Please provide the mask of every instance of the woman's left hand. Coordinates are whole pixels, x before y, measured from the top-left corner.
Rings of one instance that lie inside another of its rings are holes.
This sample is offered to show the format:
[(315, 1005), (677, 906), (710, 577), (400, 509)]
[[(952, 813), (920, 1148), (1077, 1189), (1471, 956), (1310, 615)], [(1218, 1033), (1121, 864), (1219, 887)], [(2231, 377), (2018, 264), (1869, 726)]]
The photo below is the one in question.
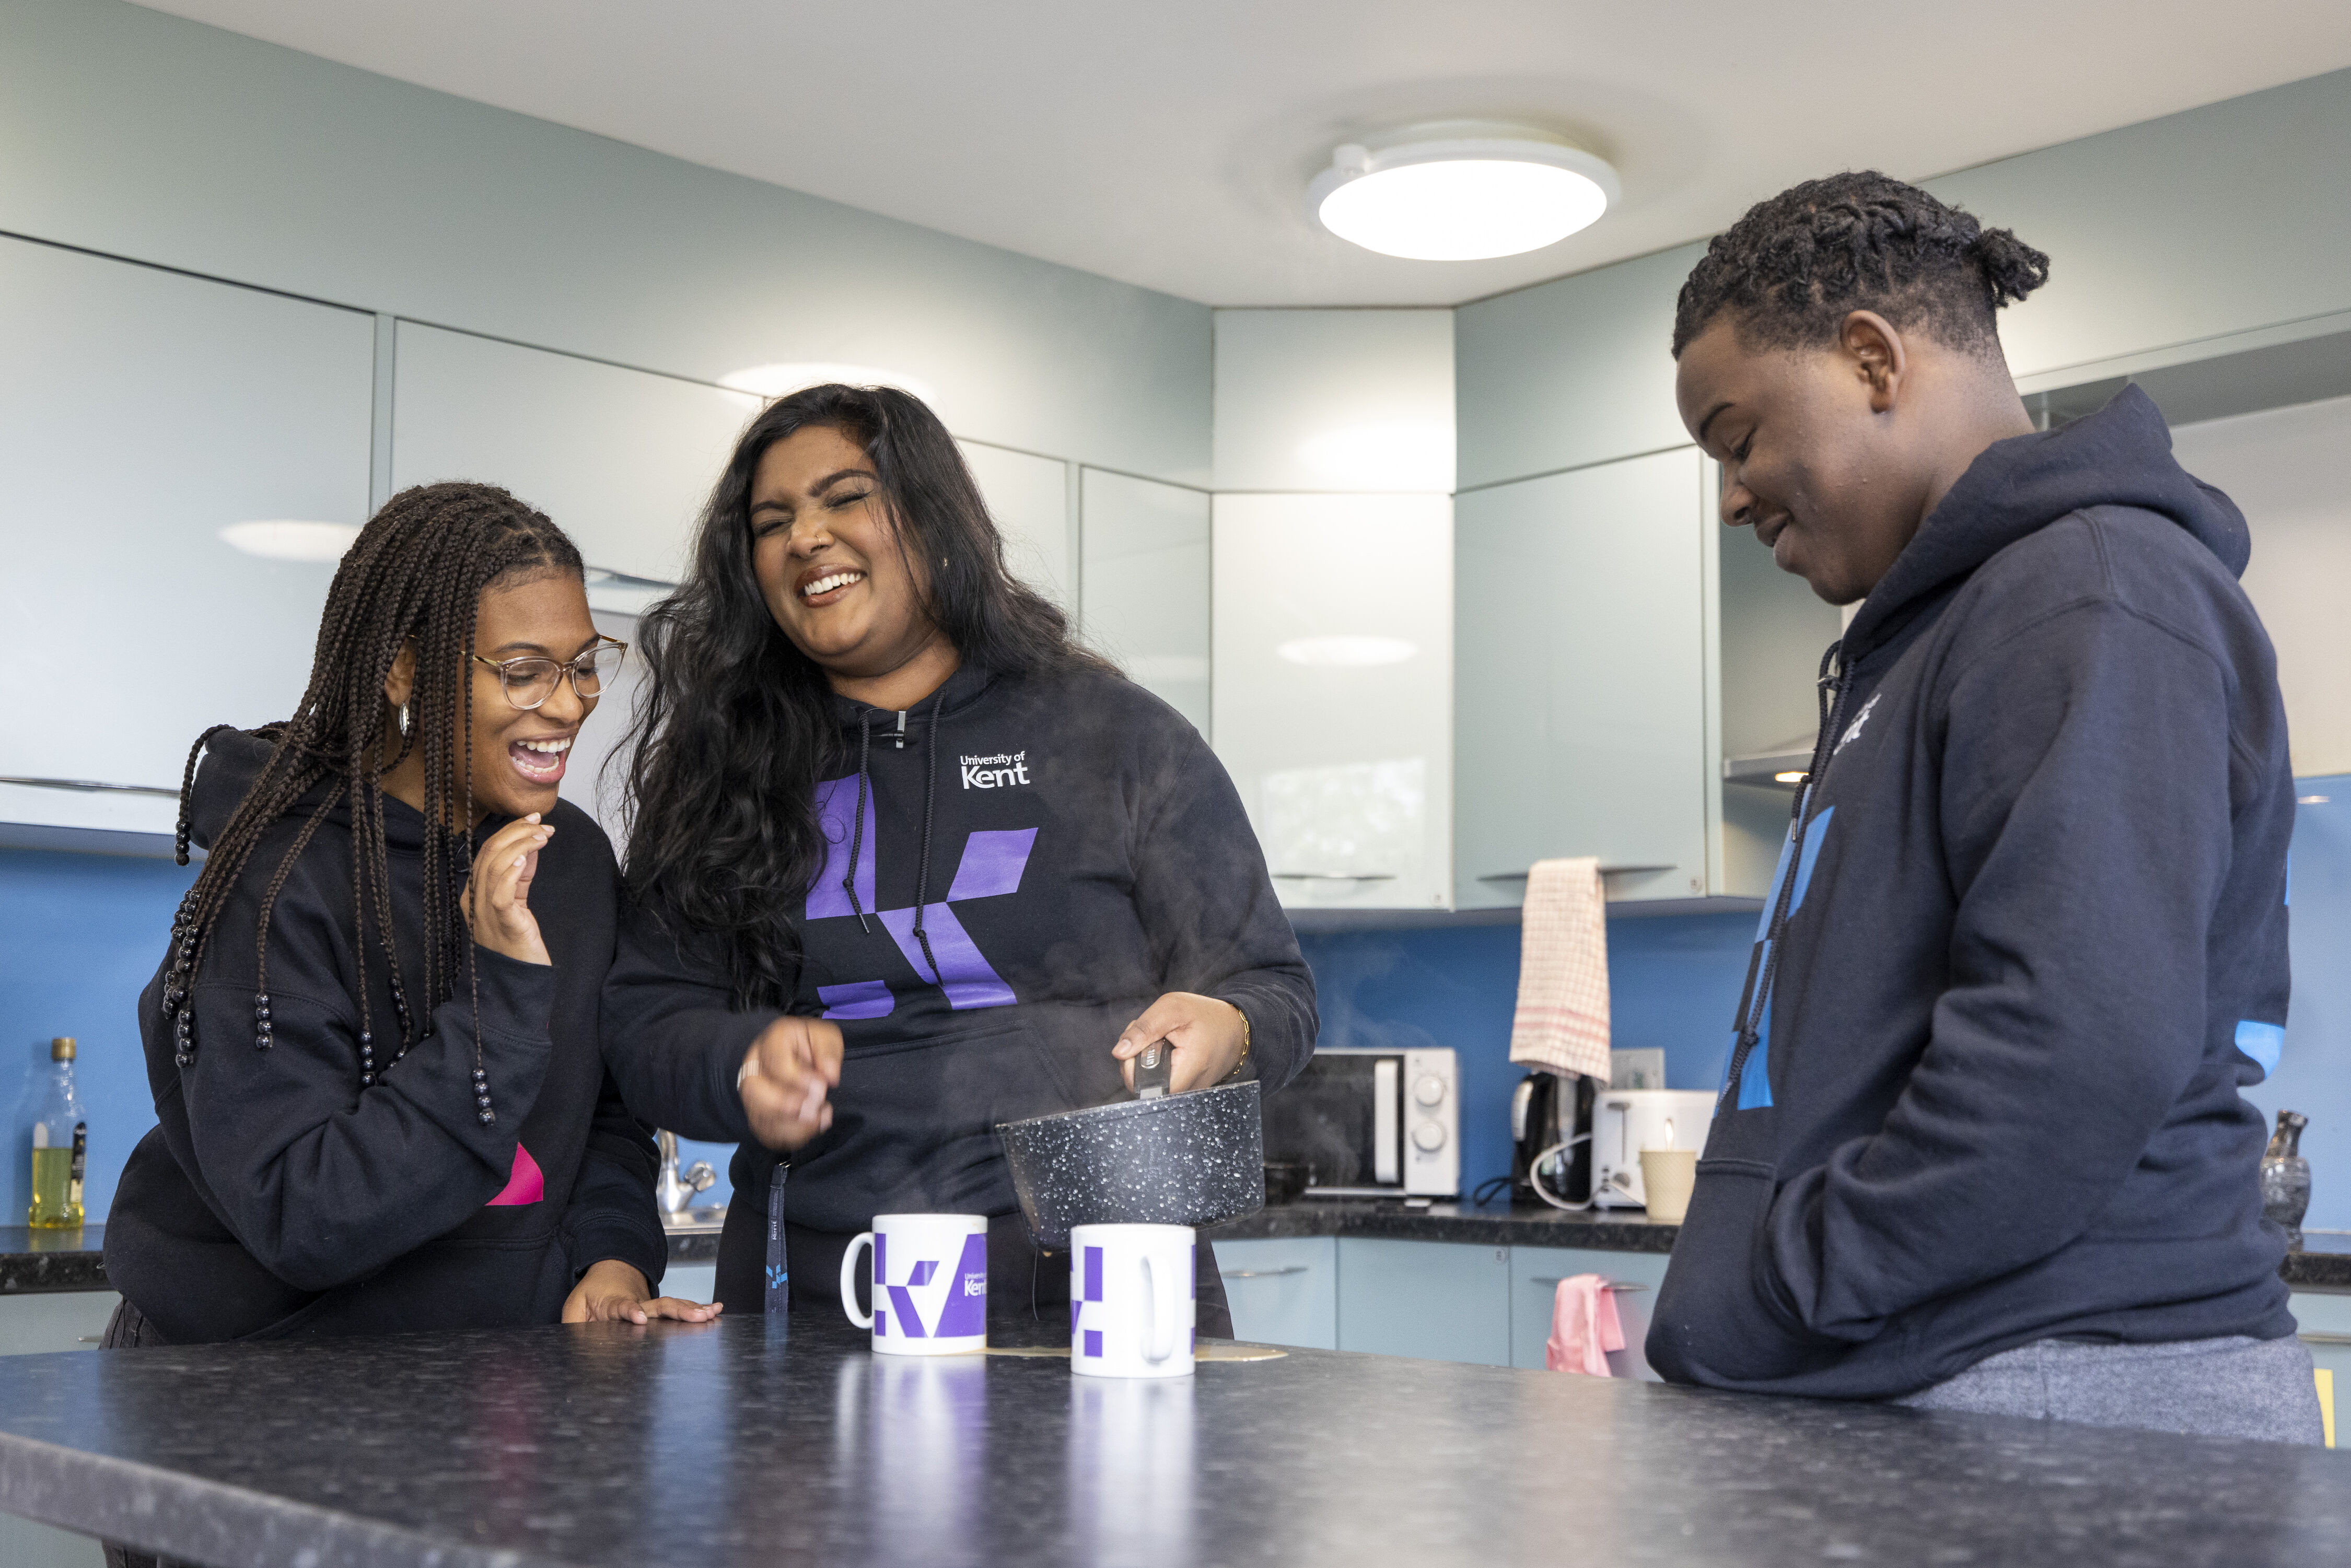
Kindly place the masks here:
[(1195, 993), (1174, 992), (1161, 996), (1142, 1016), (1128, 1025), (1113, 1049), (1130, 1092), (1134, 1088), (1133, 1060), (1153, 1042), (1164, 1037), (1173, 1043), (1170, 1092), (1178, 1092), (1220, 1081), (1240, 1062), (1247, 1036), (1246, 1023), (1238, 1007), (1217, 998)]
[(564, 1323), (616, 1321), (643, 1324), (656, 1317), (691, 1323), (714, 1321), (723, 1310), (723, 1303), (699, 1304), (684, 1299), (654, 1296), (642, 1273), (626, 1263), (609, 1260), (597, 1262), (585, 1271), (564, 1304), (561, 1320)]

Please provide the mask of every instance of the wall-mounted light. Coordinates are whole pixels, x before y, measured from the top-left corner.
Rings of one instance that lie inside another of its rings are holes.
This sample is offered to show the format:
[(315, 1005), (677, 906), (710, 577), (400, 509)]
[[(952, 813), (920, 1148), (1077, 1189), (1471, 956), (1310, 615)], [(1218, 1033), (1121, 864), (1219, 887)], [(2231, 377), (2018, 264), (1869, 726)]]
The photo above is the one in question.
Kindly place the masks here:
[(1792, 785), (1801, 784), (1807, 776), (1802, 770), (1778, 771), (1772, 777), (1775, 783), (1785, 785)]
[(1374, 252), (1409, 259), (1468, 260), (1515, 255), (1552, 245), (1596, 222), (1622, 193), (1616, 172), (1607, 162), (1551, 133), (1516, 125), (1463, 120), (1420, 125), (1336, 148), (1332, 164), (1309, 185), (1309, 209), (1332, 234)]
[(220, 528), (218, 537), (235, 549), (255, 557), (304, 562), (330, 562), (339, 560), (361, 531), (357, 526), (329, 522), (288, 519), (268, 519), (240, 522)]
[(925, 382), (881, 368), (861, 364), (828, 362), (781, 362), (756, 365), (731, 371), (720, 378), (720, 384), (727, 389), (770, 400), (810, 387), (835, 382), (858, 386), (886, 385), (900, 388), (935, 408), (938, 401), (935, 392)]
[(1417, 655), (1416, 644), (1402, 639), (1364, 635), (1332, 635), (1297, 639), (1279, 644), (1276, 651), (1285, 661), (1313, 667), (1360, 667), (1401, 664)]

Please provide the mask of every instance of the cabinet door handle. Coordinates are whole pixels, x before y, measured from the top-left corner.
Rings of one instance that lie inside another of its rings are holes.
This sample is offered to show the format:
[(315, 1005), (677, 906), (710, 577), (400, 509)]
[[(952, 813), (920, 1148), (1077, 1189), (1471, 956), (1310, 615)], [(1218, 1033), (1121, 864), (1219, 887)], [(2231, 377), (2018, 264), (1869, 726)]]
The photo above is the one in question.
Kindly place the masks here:
[[(1602, 864), (1597, 869), (1601, 875), (1656, 873), (1678, 870), (1677, 864)], [(1530, 873), (1527, 870), (1484, 874), (1476, 879), (1483, 883), (1494, 883), (1528, 880)]]
[[(1604, 1284), (1602, 1288), (1612, 1292), (1646, 1291), (1648, 1288), (1643, 1283), (1611, 1281)], [(1563, 1280), (1559, 1277), (1539, 1277), (1530, 1279), (1528, 1282), (1532, 1286), (1555, 1289)], [(2351, 1342), (2351, 1336), (2346, 1336), (2347, 1342)]]
[(177, 799), (181, 793), (178, 789), (89, 780), (33, 777), (0, 776), (0, 784), (83, 792), (123, 792)]
[(1341, 882), (1373, 882), (1398, 880), (1397, 873), (1343, 873), (1307, 872), (1273, 872), (1269, 874), (1278, 880), (1313, 880)]
[(1310, 1268), (1304, 1265), (1293, 1265), (1275, 1269), (1223, 1272), (1220, 1277), (1227, 1281), (1288, 1276), (1307, 1273)]

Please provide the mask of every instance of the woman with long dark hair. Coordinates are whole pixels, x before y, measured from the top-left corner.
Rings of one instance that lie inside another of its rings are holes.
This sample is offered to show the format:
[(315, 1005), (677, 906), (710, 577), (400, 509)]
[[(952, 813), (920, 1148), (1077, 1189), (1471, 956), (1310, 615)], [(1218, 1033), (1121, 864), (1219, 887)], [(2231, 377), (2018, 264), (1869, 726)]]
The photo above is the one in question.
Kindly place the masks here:
[(192, 839), (211, 852), (175, 918), (169, 949), (138, 1008), (159, 1124), (131, 1155), (106, 1229), (106, 1268), (123, 1297), (108, 1343), (199, 1343), (614, 1318), (707, 1318), (711, 1310), (653, 1296), (667, 1254), (651, 1192), (655, 1166), (648, 1131), (624, 1110), (599, 1057), (598, 1007), (613, 946), (620, 889), (611, 849), (590, 817), (556, 797), (566, 754), (622, 653), (590, 622), (578, 550), (546, 517), (489, 486), (444, 483), (399, 494), (362, 530), (334, 575), (307, 688), (291, 719), (252, 733), (215, 727), (191, 752), (182, 799), (180, 860)]
[[(1066, 1267), (1038, 1266), (993, 1130), (999, 1122), (1113, 1100), (1144, 1046), (1170, 1039), (1176, 1090), (1252, 1073), (1274, 1088), (1302, 1066), (1316, 1034), (1311, 982), (1231, 781), (1189, 723), (1074, 643), (1062, 612), (1007, 572), (1000, 537), (950, 435), (923, 402), (896, 389), (825, 385), (778, 400), (747, 428), (705, 509), (686, 582), (640, 622), (649, 682), (634, 719), (627, 878), (632, 899), (606, 1007), (607, 1054), (633, 1108), (686, 1135), (740, 1142), (717, 1275), (720, 1300), (756, 1309), (762, 1298), (768, 1201), (778, 1151), (789, 1166), (782, 1208), (794, 1299), (831, 1301), (844, 1245), (879, 1212), (938, 1211), (990, 1215), (991, 1312), (1024, 1315), (1067, 1298)], [(1202, 1247), (1201, 1329), (1230, 1333), (1213, 1259)]]

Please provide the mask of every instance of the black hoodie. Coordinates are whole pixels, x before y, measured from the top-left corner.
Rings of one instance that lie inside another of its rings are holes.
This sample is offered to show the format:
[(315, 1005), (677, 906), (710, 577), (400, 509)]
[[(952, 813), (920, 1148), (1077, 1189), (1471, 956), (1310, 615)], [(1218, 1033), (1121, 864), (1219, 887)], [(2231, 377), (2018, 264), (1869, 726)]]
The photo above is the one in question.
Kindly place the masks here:
[[(110, 1280), (172, 1343), (552, 1322), (580, 1272), (599, 1260), (623, 1260), (658, 1282), (667, 1250), (651, 1193), (655, 1163), (648, 1131), (624, 1111), (598, 1055), (598, 998), (613, 951), (618, 876), (609, 842), (590, 817), (559, 803), (529, 898), (553, 965), (525, 964), (476, 946), (481, 1053), (497, 1120), (480, 1124), (474, 1098), (475, 998), (460, 975), (453, 998), (431, 1012), (431, 1032), (363, 1092), (360, 1081), (349, 809), (338, 803), (286, 876), (267, 936), (273, 1047), (255, 1048), (256, 936), (261, 893), (328, 786), (322, 785), (266, 831), (211, 935), (190, 1005), (195, 1009), (194, 1063), (182, 1070), (160, 1001), (164, 967), (139, 998), (138, 1013), (159, 1124), (132, 1152), (108, 1218), (105, 1257)], [(414, 998), (423, 975), (422, 814), (390, 798), (383, 803), (395, 933), (404, 983)], [(257, 737), (229, 732), (214, 738), (193, 787), (193, 838), (208, 846), (247, 791), (269, 749)], [(388, 1061), (398, 1032), (380, 937), (371, 914), (367, 970), (377, 1062)]]
[[(846, 1046), (832, 1127), (793, 1155), (785, 1201), (790, 1225), (838, 1236), (864, 1229), (877, 1212), (940, 1211), (1009, 1216), (1017, 1206), (994, 1126), (1004, 1121), (1110, 1102), (1123, 1093), (1113, 1047), (1125, 1026), (1165, 991), (1205, 992), (1238, 1005), (1251, 1025), (1250, 1069), (1270, 1090), (1289, 1081), (1311, 1052), (1316, 1029), (1312, 983), (1233, 784), (1197, 732), (1165, 704), (1115, 674), (1094, 670), (1010, 677), (967, 664), (933, 696), (903, 714), (835, 698), (848, 762), (816, 788), (831, 855), (790, 923), (804, 956), (789, 1011), (838, 1020)], [(747, 1140), (735, 1078), (749, 1042), (778, 1012), (735, 1010), (716, 944), (650, 909), (627, 915), (607, 1001), (607, 1054), (632, 1106), (688, 1137)], [(773, 1160), (750, 1145), (737, 1156), (727, 1249), (757, 1236)], [(834, 1289), (795, 1267), (795, 1292)], [(740, 1271), (722, 1258), (721, 1286)]]
[(1649, 1359), (1667, 1378), (1731, 1388), (1848, 1397), (1899, 1396), (2036, 1339), (2143, 1343), (2292, 1333), (2279, 1231), (2262, 1221), (2257, 1179), (2263, 1118), (2239, 1092), (2274, 1065), (2289, 998), (2285, 862), (2294, 810), (2286, 729), (2269, 639), (2236, 580), (2250, 554), (2241, 514), (2174, 463), (2161, 415), (2135, 388), (2089, 419), (1992, 445), (1965, 473), (1857, 612), (1844, 639), (1829, 758), (1805, 804), (1802, 851), (1779, 872), (1791, 908), (1757, 1042), (1718, 1112), (1646, 1343)]

